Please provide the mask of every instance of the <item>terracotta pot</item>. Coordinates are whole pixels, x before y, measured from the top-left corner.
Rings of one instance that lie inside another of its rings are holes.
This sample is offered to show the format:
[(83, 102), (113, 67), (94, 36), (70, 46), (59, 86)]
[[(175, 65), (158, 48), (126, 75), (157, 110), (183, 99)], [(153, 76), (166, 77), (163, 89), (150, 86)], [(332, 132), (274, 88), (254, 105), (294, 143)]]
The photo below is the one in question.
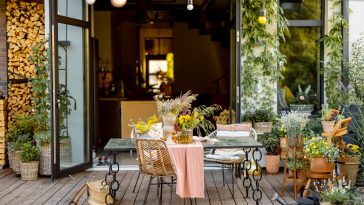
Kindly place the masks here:
[(278, 174), (279, 170), (280, 159), (280, 155), (266, 155), (266, 169), (268, 174)]
[(282, 151), (281, 154), (281, 158), (285, 158), (286, 150), (287, 146), (286, 139), (285, 137), (281, 137), (280, 140), (280, 146)]
[[(295, 170), (297, 171), (296, 175), (297, 179), (301, 179), (304, 178), (304, 170), (300, 169), (302, 170)], [(289, 177), (293, 178), (293, 170), (289, 170)]]
[(323, 132), (325, 132), (329, 133), (333, 132), (334, 126), (335, 126), (335, 122), (333, 121), (322, 121)]
[(331, 173), (334, 169), (334, 163), (332, 162), (330, 162), (326, 159), (322, 157), (315, 157), (317, 158), (312, 158), (310, 162), (310, 171), (313, 173)]

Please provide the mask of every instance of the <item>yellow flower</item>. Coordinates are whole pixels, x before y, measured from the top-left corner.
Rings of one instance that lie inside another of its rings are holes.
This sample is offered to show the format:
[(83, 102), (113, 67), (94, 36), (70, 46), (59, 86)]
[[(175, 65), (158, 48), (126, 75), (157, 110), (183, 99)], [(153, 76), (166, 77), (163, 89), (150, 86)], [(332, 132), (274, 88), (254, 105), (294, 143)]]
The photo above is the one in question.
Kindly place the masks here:
[(310, 149), (308, 148), (306, 148), (306, 152), (310, 152)]

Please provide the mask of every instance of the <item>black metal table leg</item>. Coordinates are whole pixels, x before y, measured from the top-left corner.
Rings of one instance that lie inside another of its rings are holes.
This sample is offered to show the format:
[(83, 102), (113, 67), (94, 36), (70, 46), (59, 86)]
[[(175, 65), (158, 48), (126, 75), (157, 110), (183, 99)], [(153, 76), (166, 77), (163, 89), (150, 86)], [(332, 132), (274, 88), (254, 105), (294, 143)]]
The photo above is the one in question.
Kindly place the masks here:
[[(255, 182), (255, 189), (254, 186), (252, 187), (253, 191), (253, 200), (257, 201), (256, 202), (256, 205), (259, 205), (260, 200), (261, 202), (262, 194), (262, 190), (261, 192), (259, 183), (262, 179), (262, 171), (258, 169), (259, 165), (258, 163), (262, 158), (262, 154), (259, 148), (255, 148), (252, 153), (252, 159), (255, 161), (256, 167), (252, 174), (253, 175), (253, 179)], [(256, 155), (257, 152), (257, 157)]]
[(245, 154), (245, 158), (243, 162), (243, 174), (244, 172), (243, 186), (245, 187), (246, 191), (246, 198), (249, 198), (249, 189), (252, 185), (251, 179), (250, 179), (249, 175), (249, 171), (251, 168), (251, 162), (249, 160), (249, 153), (251, 150), (251, 148), (244, 148), (243, 150)]
[(102, 181), (102, 185), (105, 186), (109, 186), (109, 192), (105, 197), (105, 202), (107, 205), (111, 205), (114, 204), (115, 199), (117, 190), (119, 189), (120, 183), (117, 181), (116, 176), (120, 169), (119, 164), (116, 160), (116, 152), (112, 152), (113, 159), (111, 163), (109, 165), (109, 171), (105, 176), (104, 180)]

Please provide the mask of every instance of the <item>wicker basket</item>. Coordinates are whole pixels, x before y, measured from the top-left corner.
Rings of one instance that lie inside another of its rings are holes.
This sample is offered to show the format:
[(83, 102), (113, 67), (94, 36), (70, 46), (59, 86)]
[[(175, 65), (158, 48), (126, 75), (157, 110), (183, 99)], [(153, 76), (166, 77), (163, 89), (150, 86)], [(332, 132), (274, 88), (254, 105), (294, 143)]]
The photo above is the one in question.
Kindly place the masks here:
[(272, 128), (272, 122), (256, 122), (255, 124), (254, 122), (254, 127), (256, 131), (256, 132), (260, 133), (271, 132)]
[(12, 163), (12, 167), (13, 171), (17, 174), (20, 174), (20, 165), (21, 167), (20, 155), (21, 151), (17, 151), (13, 150), (12, 153), (12, 158), (11, 156)]
[[(107, 186), (106, 187), (102, 186), (102, 180), (98, 181), (90, 182), (87, 182), (88, 199), (88, 203), (91, 205), (105, 205), (105, 198), (109, 190)], [(112, 198), (108, 198), (108, 202), (109, 204), (113, 204), (113, 200)]]
[(25, 163), (21, 163), (21, 179), (26, 181), (31, 180), (36, 180), (38, 176), (38, 170), (39, 162), (37, 161), (32, 161), (34, 162)]
[(71, 161), (72, 154), (71, 149), (71, 140), (68, 138), (64, 138), (66, 139), (61, 139), (60, 144), (60, 161), (64, 163), (70, 163)]
[(40, 175), (44, 175), (48, 176), (51, 175), (51, 146), (50, 144), (40, 145), (40, 156), (39, 169), (39, 173)]

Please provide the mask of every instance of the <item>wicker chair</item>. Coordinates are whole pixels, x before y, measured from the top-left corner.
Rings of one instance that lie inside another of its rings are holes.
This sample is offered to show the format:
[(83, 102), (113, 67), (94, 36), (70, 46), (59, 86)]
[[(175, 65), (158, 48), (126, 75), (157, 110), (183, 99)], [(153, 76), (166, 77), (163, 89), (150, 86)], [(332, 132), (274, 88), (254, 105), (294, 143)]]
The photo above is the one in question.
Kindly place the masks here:
[[(175, 180), (176, 174), (175, 170), (174, 165), (171, 159), (166, 145), (164, 141), (160, 140), (152, 139), (136, 139), (136, 148), (138, 157), (139, 167), (140, 173), (151, 176), (150, 178), (145, 198), (144, 199), (143, 204), (146, 204), (146, 200), (147, 200), (150, 188), (150, 185), (158, 185), (158, 190), (159, 200), (159, 204), (162, 204), (162, 195), (163, 185), (166, 184), (171, 187), (170, 198), (170, 204), (172, 204), (173, 183)], [(172, 181), (168, 182), (163, 179), (166, 177), (170, 177)], [(152, 183), (153, 178), (157, 178), (157, 183)]]
[[(229, 167), (231, 169), (232, 181), (232, 194), (234, 198), (234, 191), (235, 177), (237, 177), (241, 178), (241, 165), (242, 163), (245, 159), (245, 154), (243, 150), (241, 149), (232, 149), (228, 150), (224, 149), (219, 149), (215, 150), (215, 149), (208, 152), (210, 153), (205, 154), (204, 161), (208, 162), (213, 163), (221, 164), (222, 168), (223, 182), (223, 186), (225, 186), (225, 175), (224, 170), (225, 166)], [(249, 135), (249, 137), (253, 137), (256, 141), (257, 139), (257, 135), (256, 131), (252, 128), (250, 128)], [(238, 136), (241, 137), (243, 136)]]

